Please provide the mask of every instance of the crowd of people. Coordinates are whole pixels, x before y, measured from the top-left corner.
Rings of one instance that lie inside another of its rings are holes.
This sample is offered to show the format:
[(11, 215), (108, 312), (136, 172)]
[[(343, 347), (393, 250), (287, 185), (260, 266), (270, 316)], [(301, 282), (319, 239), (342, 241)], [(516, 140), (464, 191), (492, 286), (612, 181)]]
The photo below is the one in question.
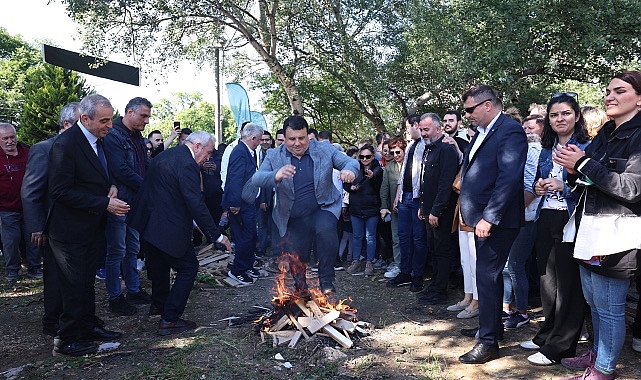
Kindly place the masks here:
[[(110, 312), (127, 317), (137, 312), (137, 305), (149, 304), (149, 316), (159, 316), (158, 334), (167, 335), (193, 329), (197, 324), (181, 318), (199, 266), (193, 249), (204, 241), (221, 244), (236, 254), (227, 275), (242, 285), (251, 285), (261, 274), (255, 259), (264, 255), (268, 269), (291, 253), (318, 271), (320, 291), (326, 295), (337, 292), (335, 272), (346, 267), (347, 274), (370, 276), (381, 270), (390, 288), (408, 287), (420, 305), (442, 305), (462, 319), (478, 317), (479, 328), (461, 330), (461, 334), (477, 339), (473, 348), (459, 358), (462, 363), (479, 364), (497, 358), (504, 331), (529, 325), (529, 293), (539, 290), (544, 317), (535, 336), (520, 346), (537, 351), (527, 358), (532, 365), (560, 365), (585, 372), (578, 379), (614, 379), (617, 360), (624, 344), (626, 295), (636, 275), (640, 241), (641, 189), (641, 72), (628, 70), (614, 76), (606, 89), (605, 112), (595, 107), (581, 107), (576, 92), (553, 93), (546, 106), (533, 105), (525, 118), (504, 107), (497, 91), (486, 85), (475, 85), (462, 95), (463, 114), (457, 110), (406, 116), (403, 135), (393, 136), (383, 132), (346, 150), (334, 142), (330, 131), (315, 131), (302, 116), (289, 116), (275, 135), (251, 122), (242, 124), (238, 140), (217, 146), (209, 133), (176, 126), (166, 141), (157, 129), (143, 136), (153, 105), (143, 97), (132, 98), (123, 116), (112, 120), (113, 108), (108, 99), (95, 94), (61, 108), (60, 134), (30, 148), (16, 141), (15, 126), (0, 123), (0, 142), (6, 162), (0, 169), (0, 216), (6, 279), (16, 282), (23, 260), (30, 278), (44, 278), (45, 306), (43, 332), (54, 337), (54, 355), (79, 356), (97, 351), (96, 341), (119, 338), (120, 333), (108, 330), (95, 313), (94, 276), (104, 277)], [(298, 295), (309, 296), (306, 270), (290, 266)], [(152, 288), (150, 295), (139, 284), (139, 259), (143, 257)], [(638, 309), (633, 331), (633, 349), (641, 352), (641, 320)], [(587, 325), (592, 348), (577, 356), (577, 345)], [(463, 298), (451, 299), (456, 285), (463, 289)], [(24, 260), (20, 257), (20, 239), (26, 241)], [(177, 273), (172, 285), (170, 268)], [(470, 124), (463, 129), (463, 116)]]

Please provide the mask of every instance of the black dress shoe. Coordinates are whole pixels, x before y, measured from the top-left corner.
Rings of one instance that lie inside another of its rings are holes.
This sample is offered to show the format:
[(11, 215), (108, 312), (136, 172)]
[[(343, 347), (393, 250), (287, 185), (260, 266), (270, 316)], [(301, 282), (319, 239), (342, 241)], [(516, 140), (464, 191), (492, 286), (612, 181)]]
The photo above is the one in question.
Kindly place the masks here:
[(58, 327), (56, 326), (43, 326), (43, 331), (42, 329), (43, 334), (53, 337), (57, 336), (58, 334)]
[(54, 347), (52, 353), (54, 356), (71, 357), (76, 357), (96, 353), (98, 349), (98, 345), (89, 342), (83, 341), (72, 341), (64, 343), (57, 337), (54, 341)]
[(82, 340), (87, 341), (111, 341), (120, 338), (123, 334), (119, 332), (106, 330), (105, 328), (99, 326), (95, 326), (89, 333), (82, 337)]
[(158, 334), (162, 336), (170, 335), (171, 334), (175, 334), (194, 329), (197, 327), (197, 323), (186, 320), (179, 319), (175, 322), (168, 322), (161, 318), (159, 325)]
[(152, 304), (153, 305), (150, 305), (148, 313), (148, 317), (153, 317), (158, 316), (158, 317), (162, 316), (163, 310), (163, 308), (161, 307), (156, 306)]
[(461, 329), (460, 332), (463, 336), (475, 338), (477, 333), (478, 333), (479, 328), (477, 327), (475, 328), (465, 329)]
[(478, 342), (473, 349), (465, 354), (459, 357), (460, 362), (467, 364), (482, 364), (495, 359), (499, 358), (499, 348), (497, 344), (493, 345), (489, 345)]

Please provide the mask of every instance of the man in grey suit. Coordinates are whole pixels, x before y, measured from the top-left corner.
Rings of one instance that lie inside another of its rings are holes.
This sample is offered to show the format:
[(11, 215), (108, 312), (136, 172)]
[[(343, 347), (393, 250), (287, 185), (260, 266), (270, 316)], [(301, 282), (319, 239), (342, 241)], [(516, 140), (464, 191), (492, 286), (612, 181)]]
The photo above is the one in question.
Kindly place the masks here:
[[(276, 148), (269, 150), (257, 173), (252, 178), (253, 184), (265, 188), (276, 188), (276, 200), (272, 216), (280, 237), (283, 251), (298, 255), (303, 263), (309, 260), (313, 240), (320, 249), (316, 253), (319, 260), (319, 278), (321, 291), (326, 294), (335, 292), (333, 267), (338, 249), (338, 237), (336, 227), (342, 203), (342, 196), (332, 181), (333, 169), (340, 170), (339, 177), (343, 182), (352, 183), (360, 169), (357, 161), (340, 152), (331, 145), (308, 140), (308, 124), (303, 117), (294, 115), (287, 118), (284, 123), (285, 143)], [(294, 270), (293, 274), (298, 292), (305, 292), (307, 288), (304, 268), (301, 272)]]
[[(25, 174), (21, 190), (21, 195), (27, 232), (35, 249), (39, 250), (43, 258), (44, 280), (44, 298), (43, 333), (52, 336), (56, 336), (58, 331), (59, 318), (62, 312), (62, 302), (59, 285), (59, 275), (48, 244), (47, 237), (43, 232), (45, 227), (46, 217), (51, 203), (47, 193), (49, 162), (49, 153), (56, 137), (37, 143), (30, 148)], [(70, 128), (79, 118), (79, 103), (73, 101), (62, 108), (60, 114), (60, 134)]]

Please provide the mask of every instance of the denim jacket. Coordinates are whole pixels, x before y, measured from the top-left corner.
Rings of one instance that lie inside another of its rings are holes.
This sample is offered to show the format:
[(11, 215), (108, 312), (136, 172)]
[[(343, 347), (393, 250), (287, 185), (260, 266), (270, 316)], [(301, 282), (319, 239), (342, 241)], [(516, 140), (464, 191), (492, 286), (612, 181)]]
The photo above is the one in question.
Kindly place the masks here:
[[(113, 121), (113, 126), (104, 138), (104, 144), (111, 177), (111, 181), (115, 184), (118, 190), (118, 198), (126, 202), (131, 204), (134, 200), (143, 180), (140, 163), (134, 147), (134, 142), (129, 135), (129, 131), (122, 122), (122, 117)], [(148, 151), (144, 143), (144, 139), (140, 138), (140, 142), (144, 152)], [(150, 160), (145, 153), (145, 162), (141, 164), (146, 168)]]
[[(558, 140), (556, 140), (552, 148), (542, 148), (539, 158), (537, 173), (532, 186), (534, 187), (540, 178), (548, 178), (553, 167), (553, 162), (552, 157), (553, 147), (558, 144)], [(568, 207), (568, 214), (571, 216), (578, 201), (579, 194), (572, 192), (572, 188), (568, 185), (567, 180), (568, 172), (563, 168), (563, 181), (564, 187), (562, 195), (564, 197)], [(578, 143), (577, 140), (576, 135), (573, 135), (568, 142), (568, 144), (573, 144), (583, 150), (591, 143), (589, 141), (584, 143)], [(535, 219), (537, 221), (544, 203), (544, 199), (542, 198), (538, 206)]]

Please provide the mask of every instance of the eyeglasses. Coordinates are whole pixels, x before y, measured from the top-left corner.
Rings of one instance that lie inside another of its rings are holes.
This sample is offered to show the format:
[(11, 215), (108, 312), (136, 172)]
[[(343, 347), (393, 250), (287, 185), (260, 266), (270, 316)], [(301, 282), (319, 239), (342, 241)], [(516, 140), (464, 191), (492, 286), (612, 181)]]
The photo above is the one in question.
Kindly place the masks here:
[(492, 99), (487, 99), (475, 105), (470, 107), (464, 108), (464, 111), (469, 114), (473, 113), (476, 108), (484, 103), (488, 101), (492, 101)]
[(396, 151), (390, 151), (389, 153), (393, 155), (400, 155), (404, 152), (400, 150)]
[(559, 93), (554, 93), (551, 97), (551, 99), (553, 99), (564, 96), (567, 97), (576, 98), (578, 101), (578, 93), (574, 92), (557, 92)]
[(371, 153), (370, 155), (361, 155), (357, 156), (360, 157), (358, 158), (362, 160), (363, 159), (371, 159), (372, 157)]

